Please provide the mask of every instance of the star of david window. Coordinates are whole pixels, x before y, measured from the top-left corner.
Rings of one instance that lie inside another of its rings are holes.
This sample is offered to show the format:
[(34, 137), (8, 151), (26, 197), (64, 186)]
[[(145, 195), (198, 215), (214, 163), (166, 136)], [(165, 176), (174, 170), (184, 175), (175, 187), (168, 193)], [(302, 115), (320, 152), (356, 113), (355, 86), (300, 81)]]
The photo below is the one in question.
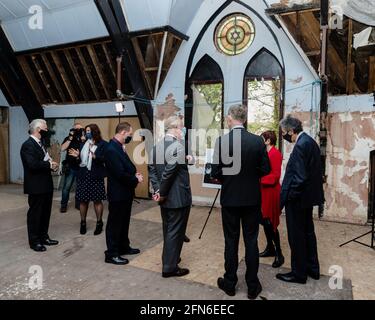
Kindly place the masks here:
[(238, 13), (229, 16), (223, 19), (218, 25), (215, 30), (215, 44), (217, 49), (221, 52), (227, 55), (232, 56), (237, 55), (243, 52), (250, 47), (254, 39), (255, 35), (255, 28), (253, 23), (251, 19), (245, 15)]

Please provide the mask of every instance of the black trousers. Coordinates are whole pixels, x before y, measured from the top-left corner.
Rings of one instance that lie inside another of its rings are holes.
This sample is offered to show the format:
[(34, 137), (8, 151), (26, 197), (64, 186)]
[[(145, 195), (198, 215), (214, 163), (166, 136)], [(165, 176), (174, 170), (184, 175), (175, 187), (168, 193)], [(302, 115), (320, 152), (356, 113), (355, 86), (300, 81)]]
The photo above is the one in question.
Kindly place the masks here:
[(247, 285), (249, 290), (256, 290), (259, 283), (258, 275), (259, 263), (259, 254), (258, 243), (259, 225), (261, 218), (261, 211), (260, 206), (254, 206), (252, 207), (222, 207), (222, 222), (225, 240), (225, 275), (224, 273), (225, 286), (229, 289), (234, 289), (238, 281), (237, 272), (239, 262), (238, 256), (238, 252), (241, 223), (245, 246), (246, 278)]
[(27, 222), (28, 236), (30, 247), (41, 243), (45, 240), (49, 238), (48, 232), (50, 220), (52, 206), (53, 192), (50, 193), (33, 195), (29, 195), (28, 198), (29, 209), (27, 213)]
[(177, 268), (177, 264), (181, 254), (183, 243), (184, 238), (186, 231), (189, 216), (190, 212), (190, 206), (187, 207), (174, 209), (166, 208), (161, 208), (161, 212), (163, 227), (163, 235), (164, 241), (163, 245), (162, 262), (163, 266), (162, 271), (167, 273), (174, 272)]
[(291, 201), (286, 204), (286, 219), (288, 234), (288, 239), (291, 250), (291, 262), (292, 272), (299, 278), (306, 279), (308, 271), (319, 274), (320, 270), (319, 266), (316, 237), (314, 229), (313, 216), (313, 207), (306, 208), (302, 208), (300, 201)]
[(106, 238), (107, 250), (105, 253), (107, 257), (116, 257), (124, 254), (128, 250), (130, 246), (129, 235), (129, 229), (133, 199), (133, 198), (126, 201), (114, 202), (110, 202), (108, 207), (109, 211), (106, 227)]

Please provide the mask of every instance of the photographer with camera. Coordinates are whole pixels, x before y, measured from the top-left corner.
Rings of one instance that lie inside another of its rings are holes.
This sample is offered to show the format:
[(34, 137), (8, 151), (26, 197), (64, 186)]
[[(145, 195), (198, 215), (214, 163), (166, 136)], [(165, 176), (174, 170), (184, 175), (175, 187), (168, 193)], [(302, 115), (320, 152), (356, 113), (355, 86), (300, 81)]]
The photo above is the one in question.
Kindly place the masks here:
[[(81, 144), (85, 141), (84, 133), (84, 129), (82, 125), (78, 123), (76, 123), (69, 133), (69, 136), (65, 138), (61, 146), (61, 151), (64, 152), (66, 151), (66, 157), (62, 164), (62, 173), (64, 176), (64, 180), (62, 190), (62, 196), (60, 212), (63, 213), (67, 212), (67, 207), (68, 205), (70, 192), (73, 184), (76, 179), (79, 168), (79, 160), (69, 154), (69, 150), (75, 150), (80, 149)], [(75, 206), (79, 211), (79, 204), (76, 200)]]

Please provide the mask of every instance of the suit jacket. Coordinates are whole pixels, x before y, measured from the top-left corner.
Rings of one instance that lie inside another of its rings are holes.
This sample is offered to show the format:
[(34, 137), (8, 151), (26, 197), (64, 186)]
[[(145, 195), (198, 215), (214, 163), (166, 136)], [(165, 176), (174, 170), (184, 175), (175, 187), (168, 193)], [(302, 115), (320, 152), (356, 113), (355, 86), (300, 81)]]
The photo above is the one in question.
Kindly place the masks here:
[(135, 175), (137, 171), (135, 166), (132, 162), (127, 153), (124, 152), (122, 146), (112, 139), (109, 143), (105, 153), (105, 164), (107, 169), (108, 179), (107, 191), (108, 201), (112, 201), (114, 202), (131, 200), (134, 198), (135, 190), (138, 184), (138, 180)]
[(283, 208), (287, 201), (300, 201), (303, 208), (311, 207), (316, 205), (320, 205), (324, 203), (324, 197), (320, 149), (315, 140), (305, 133), (302, 133), (298, 139), (291, 154), (287, 165), (285, 174), (282, 185), (281, 194), (281, 207)]
[[(249, 132), (243, 128), (235, 128), (227, 134), (217, 139), (215, 146), (212, 169), (212, 177), (220, 180), (222, 184), (221, 197), (220, 202), (223, 207), (231, 207), (256, 206), (261, 204), (260, 179), (270, 172), (270, 165), (266, 147), (262, 138)], [(234, 154), (234, 146), (241, 146), (241, 150), (240, 154)], [(238, 169), (231, 172), (226, 171), (233, 166)], [(234, 156), (235, 161), (228, 162), (228, 158)]]
[(51, 172), (50, 165), (49, 161), (44, 161), (45, 154), (43, 150), (40, 145), (31, 137), (23, 143), (20, 153), (23, 165), (24, 171), (24, 193), (31, 195), (43, 194), (53, 192), (54, 187)]
[[(104, 179), (107, 175), (104, 156), (108, 145), (108, 142), (101, 140), (100, 142), (96, 144), (97, 148), (95, 152), (95, 159), (92, 159), (91, 173), (93, 178), (96, 179)], [(80, 167), (80, 169), (78, 173), (78, 178), (82, 176), (87, 168), (85, 167)], [(80, 148), (81, 151), (84, 145), (83, 143)]]
[(164, 208), (183, 208), (192, 205), (192, 198), (190, 184), (190, 180), (184, 145), (175, 138), (167, 136), (153, 148), (150, 158), (150, 163), (148, 167), (150, 179), (154, 190), (155, 191), (159, 190), (162, 197), (166, 197), (166, 201), (160, 205)]

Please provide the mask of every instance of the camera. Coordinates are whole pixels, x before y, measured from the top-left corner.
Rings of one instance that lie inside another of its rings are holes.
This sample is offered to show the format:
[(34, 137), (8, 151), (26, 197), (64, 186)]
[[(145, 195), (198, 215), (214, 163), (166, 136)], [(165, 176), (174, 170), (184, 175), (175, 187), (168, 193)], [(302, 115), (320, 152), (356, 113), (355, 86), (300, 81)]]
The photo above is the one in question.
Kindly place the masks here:
[(77, 129), (72, 128), (69, 133), (69, 135), (75, 139), (79, 140), (82, 137), (84, 130), (83, 128)]

